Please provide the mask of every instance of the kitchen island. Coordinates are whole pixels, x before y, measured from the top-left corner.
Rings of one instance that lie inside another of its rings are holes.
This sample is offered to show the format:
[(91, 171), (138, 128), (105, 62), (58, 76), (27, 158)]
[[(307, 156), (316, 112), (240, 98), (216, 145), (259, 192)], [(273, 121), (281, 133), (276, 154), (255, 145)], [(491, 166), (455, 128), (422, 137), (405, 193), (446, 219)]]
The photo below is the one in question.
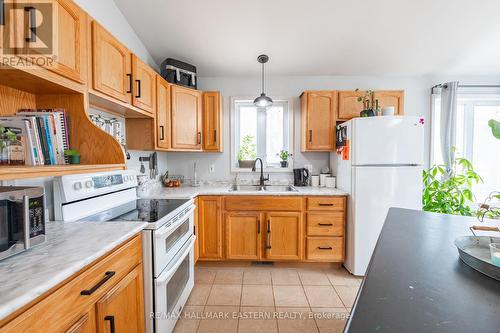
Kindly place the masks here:
[(475, 218), (461, 217), (401, 209), (391, 208), (389, 212), (353, 309), (352, 315), (344, 332), (354, 333), (379, 332), (498, 332), (500, 327), (500, 282), (486, 276), (474, 270), (460, 261), (454, 240), (460, 236), (471, 235), (468, 224), (480, 224)]

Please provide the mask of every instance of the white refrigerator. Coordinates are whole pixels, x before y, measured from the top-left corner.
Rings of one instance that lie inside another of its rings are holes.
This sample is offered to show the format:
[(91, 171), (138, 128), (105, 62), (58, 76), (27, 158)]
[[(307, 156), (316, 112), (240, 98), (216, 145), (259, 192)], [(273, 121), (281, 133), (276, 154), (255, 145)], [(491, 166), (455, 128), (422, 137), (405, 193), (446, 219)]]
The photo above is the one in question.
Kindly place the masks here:
[(424, 150), (424, 123), (423, 118), (417, 117), (395, 116), (385, 116), (381, 117), (355, 118), (340, 125), (344, 130), (344, 138), (348, 144), (343, 148), (348, 151), (341, 154), (331, 153), (331, 168), (336, 171), (338, 188), (349, 193), (347, 208), (346, 243), (346, 260), (344, 265), (352, 274), (361, 276), (365, 275), (373, 251), (390, 207), (397, 207), (421, 210), (422, 206), (422, 174)]

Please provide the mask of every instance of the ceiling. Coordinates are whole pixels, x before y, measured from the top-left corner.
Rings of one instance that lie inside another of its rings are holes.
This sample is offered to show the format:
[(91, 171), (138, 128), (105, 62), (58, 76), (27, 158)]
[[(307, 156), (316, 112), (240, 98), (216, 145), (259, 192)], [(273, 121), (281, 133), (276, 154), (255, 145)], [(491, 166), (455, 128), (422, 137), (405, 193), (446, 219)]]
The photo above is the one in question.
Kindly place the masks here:
[(236, 76), (259, 75), (260, 67), (255, 58), (263, 52), (271, 57), (266, 69), (270, 75), (386, 75), (395, 76), (436, 75), (500, 75), (500, 0), (357, 0), (210, 0), (114, 0), (117, 5), (135, 30), (157, 63), (168, 57), (196, 64), (200, 76)]

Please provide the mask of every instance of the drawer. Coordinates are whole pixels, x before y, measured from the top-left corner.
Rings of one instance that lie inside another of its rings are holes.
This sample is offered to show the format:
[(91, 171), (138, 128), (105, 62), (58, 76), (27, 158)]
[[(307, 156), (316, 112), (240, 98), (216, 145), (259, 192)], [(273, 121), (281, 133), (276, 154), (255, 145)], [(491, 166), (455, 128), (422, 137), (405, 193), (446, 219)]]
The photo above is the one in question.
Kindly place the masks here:
[(262, 210), (269, 211), (301, 211), (302, 209), (303, 198), (299, 197), (266, 196), (231, 196), (229, 197), (225, 197), (224, 202), (224, 209), (228, 211), (258, 211)]
[(307, 197), (307, 209), (310, 210), (333, 211), (345, 211), (345, 197)]
[(344, 212), (333, 212), (329, 213), (315, 212), (308, 212), (307, 215), (307, 236), (344, 236), (344, 224), (345, 219)]
[[(89, 311), (99, 299), (135, 267), (142, 262), (142, 244), (140, 234), (119, 248), (88, 268), (63, 283), (58, 289), (48, 292), (46, 297), (20, 314), (2, 328), (1, 333), (14, 332), (63, 332), (72, 326), (82, 313)], [(106, 276), (106, 272), (115, 272), (112, 276), (103, 283), (91, 295), (81, 295), (81, 291), (88, 290), (102, 282)]]
[(340, 262), (344, 261), (344, 237), (307, 237), (307, 260), (319, 261)]

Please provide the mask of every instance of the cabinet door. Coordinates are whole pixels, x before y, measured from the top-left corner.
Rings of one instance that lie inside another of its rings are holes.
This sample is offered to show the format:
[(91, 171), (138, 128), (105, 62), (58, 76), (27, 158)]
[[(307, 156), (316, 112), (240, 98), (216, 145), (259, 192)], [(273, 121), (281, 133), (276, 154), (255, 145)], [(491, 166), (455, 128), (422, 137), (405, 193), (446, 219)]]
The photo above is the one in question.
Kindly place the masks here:
[(300, 212), (274, 212), (270, 213), (267, 213), (266, 238), (266, 259), (283, 260), (299, 260), (302, 258), (303, 238), (303, 230), (301, 214)]
[(128, 49), (124, 46), (108, 32), (93, 20), (92, 25), (92, 42), (93, 88), (98, 91), (105, 94), (127, 103), (131, 103), (131, 96), (133, 83), (132, 78), (131, 54)]
[(226, 240), (226, 254), (228, 259), (257, 260), (261, 258), (261, 214), (257, 212), (228, 212), (225, 216)]
[(172, 85), (171, 88), (171, 98), (172, 104), (171, 108), (172, 122), (172, 141), (171, 145), (173, 149), (186, 150), (202, 150), (202, 111), (201, 92), (196, 90)]
[(335, 114), (337, 107), (337, 93), (333, 91), (323, 91), (319, 92), (306, 92), (302, 97), (302, 111), (303, 131), (302, 136), (303, 144), (302, 151), (333, 151), (335, 148)]
[(143, 275), (142, 264), (137, 266), (96, 303), (97, 313), (97, 333), (107, 333), (120, 332), (137, 333), (144, 332), (145, 328), (144, 315), (143, 282)]
[(222, 128), (222, 98), (220, 92), (203, 92), (203, 148), (205, 151), (222, 152), (222, 135), (223, 137)]
[(153, 113), (155, 109), (156, 100), (156, 72), (148, 65), (142, 61), (134, 54), (132, 57), (132, 75), (134, 82), (132, 104), (137, 107), (149, 112)]
[(75, 321), (68, 329), (63, 332), (65, 333), (91, 333), (95, 332), (95, 316), (94, 311), (88, 311), (90, 312), (84, 314)]
[(218, 260), (223, 257), (222, 246), (223, 239), (221, 215), (221, 198), (217, 196), (203, 196), (198, 198), (199, 206), (198, 214), (199, 216), (199, 222), (198, 235), (200, 240), (199, 245), (199, 259)]
[(376, 91), (374, 95), (374, 99), (378, 99), (380, 108), (390, 106), (394, 106), (396, 115), (404, 115), (404, 90), (398, 90), (396, 91)]
[(171, 125), (171, 119), (170, 86), (163, 78), (158, 75), (157, 78), (157, 105), (156, 115), (157, 147), (167, 149), (171, 148)]
[(363, 97), (365, 93), (362, 91), (339, 91), (339, 99), (338, 114), (337, 116), (338, 120), (349, 120), (356, 117), (360, 117), (360, 112), (363, 111), (363, 102), (358, 100), (359, 97)]

